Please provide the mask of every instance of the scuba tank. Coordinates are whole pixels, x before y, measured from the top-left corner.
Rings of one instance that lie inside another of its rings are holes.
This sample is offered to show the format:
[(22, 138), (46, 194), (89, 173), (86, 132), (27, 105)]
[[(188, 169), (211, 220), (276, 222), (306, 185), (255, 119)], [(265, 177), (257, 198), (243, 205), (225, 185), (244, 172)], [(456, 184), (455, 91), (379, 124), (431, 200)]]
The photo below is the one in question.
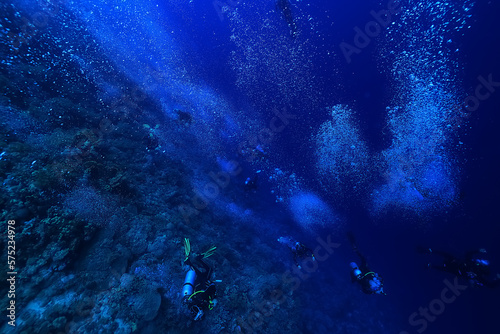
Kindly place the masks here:
[(195, 270), (191, 269), (187, 272), (185, 279), (182, 292), (183, 294), (183, 296), (190, 296), (194, 291), (194, 287), (196, 276)]
[(355, 262), (351, 262), (350, 265), (351, 266), (353, 275), (358, 279), (361, 277), (362, 273), (362, 271), (360, 270)]

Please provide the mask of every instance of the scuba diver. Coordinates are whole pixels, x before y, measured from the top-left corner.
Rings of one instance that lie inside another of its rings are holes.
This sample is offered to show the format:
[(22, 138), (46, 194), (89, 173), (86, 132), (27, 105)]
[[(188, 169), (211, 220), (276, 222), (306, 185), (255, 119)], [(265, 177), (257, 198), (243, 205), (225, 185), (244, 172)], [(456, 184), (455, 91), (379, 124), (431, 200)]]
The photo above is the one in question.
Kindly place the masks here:
[(478, 287), (483, 286), (494, 288), (500, 286), (500, 275), (497, 274), (496, 278), (490, 280), (491, 273), (489, 261), (485, 259), (486, 251), (485, 249), (479, 249), (470, 251), (466, 253), (463, 259), (458, 258), (446, 252), (429, 248), (417, 247), (417, 252), (423, 254), (436, 254), (443, 258), (443, 262), (438, 265), (428, 263), (427, 267), (430, 268), (450, 273), (459, 277), (465, 278), (469, 280), (472, 286)]
[(254, 192), (257, 190), (258, 186), (257, 184), (258, 180), (259, 172), (260, 174), (261, 170), (258, 170), (252, 177), (248, 177), (245, 181), (244, 186), (244, 190), (247, 192), (251, 191)]
[(362, 291), (366, 294), (380, 294), (387, 295), (383, 290), (383, 280), (381, 276), (374, 272), (369, 269), (366, 258), (361, 254), (356, 245), (354, 237), (352, 233), (348, 233), (348, 238), (350, 242), (354, 252), (358, 255), (361, 261), (361, 265), (359, 266), (354, 262), (350, 262), (351, 270), (351, 279), (353, 283), (357, 282), (361, 285)]
[(161, 147), (159, 140), (158, 134), (158, 130), (159, 126), (158, 123), (154, 128), (147, 124), (143, 124), (143, 129), (148, 132), (147, 133), (144, 137), (144, 141), (146, 148), (147, 151), (153, 151)]
[(276, 5), (277, 10), (281, 11), (283, 13), (285, 20), (288, 25), (290, 29), (290, 34), (292, 38), (295, 38), (297, 33), (297, 26), (294, 19), (291, 9), (291, 5), (289, 1), (290, 0), (277, 0)]
[(202, 319), (206, 310), (212, 310), (217, 303), (215, 282), (222, 282), (218, 280), (212, 281), (212, 268), (207, 265), (203, 259), (213, 255), (216, 249), (215, 245), (205, 252), (195, 257), (195, 261), (201, 266), (202, 270), (193, 263), (190, 258), (190, 244), (189, 239), (185, 238), (184, 243), (186, 257), (184, 261), (190, 268), (185, 277), (182, 292), (184, 301), (191, 312), (195, 321)]
[(298, 261), (300, 259), (301, 261), (310, 256), (314, 262), (315, 260), (314, 254), (311, 249), (307, 247), (303, 244), (299, 242), (295, 241), (290, 237), (281, 237), (277, 239), (277, 241), (287, 246), (293, 254), (294, 260), (295, 265), (300, 269), (301, 267)]
[(250, 162), (258, 161), (262, 162), (268, 159), (268, 155), (264, 148), (261, 144), (259, 144), (255, 146), (249, 145), (240, 145), (240, 147), (238, 147), (238, 155), (243, 158)]
[(174, 109), (174, 111), (177, 115), (177, 119), (178, 123), (186, 127), (190, 126), (191, 125), (193, 121), (193, 117), (190, 113), (183, 111), (179, 109)]

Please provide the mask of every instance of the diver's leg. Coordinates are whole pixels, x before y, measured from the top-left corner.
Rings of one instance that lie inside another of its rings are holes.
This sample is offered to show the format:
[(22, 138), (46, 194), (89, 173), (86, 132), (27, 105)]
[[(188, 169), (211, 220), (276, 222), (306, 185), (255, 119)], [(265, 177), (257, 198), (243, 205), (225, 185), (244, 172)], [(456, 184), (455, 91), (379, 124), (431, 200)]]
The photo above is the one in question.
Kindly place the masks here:
[(190, 258), (189, 258), (185, 261), (185, 265), (186, 263), (190, 268), (194, 270), (197, 276), (198, 276), (200, 272), (193, 264)]
[(450, 262), (457, 259), (456, 258), (456, 257), (451, 254), (450, 253), (438, 250), (431, 249), (431, 254), (436, 254), (442, 257), (443, 257), (446, 262)]
[(204, 279), (209, 280), (210, 280), (212, 273), (212, 269), (209, 265), (204, 262), (202, 256), (198, 256), (197, 259), (200, 263), (204, 269), (204, 271), (203, 276), (204, 274), (206, 278)]
[(203, 276), (203, 274), (196, 266), (192, 265), (189, 266), (195, 271), (196, 275), (196, 277), (201, 277), (202, 274)]
[(355, 251), (358, 256), (359, 257), (361, 261), (360, 268), (364, 273), (367, 272), (371, 271), (370, 270), (368, 267), (367, 259), (364, 256), (360, 251), (356, 249)]
[[(191, 269), (195, 271), (197, 277), (202, 277), (200, 276), (204, 274), (192, 263), (191, 259), (188, 258), (185, 262), (186, 264), (190, 266)], [(197, 256), (196, 259), (199, 263), (200, 262)]]
[(352, 232), (348, 231), (350, 232), (347, 232), (347, 237), (352, 247), (353, 251), (357, 254), (361, 261), (361, 265), (359, 267), (364, 271), (362, 272), (369, 271), (366, 258), (364, 256), (358, 249), (356, 243), (355, 238)]
[(450, 272), (449, 268), (444, 263), (440, 265), (437, 265), (429, 263), (428, 266), (428, 268), (440, 271), (446, 272)]
[(210, 267), (203, 261), (203, 257), (201, 255), (197, 257), (197, 261), (201, 264), (204, 269), (204, 270), (208, 272), (210, 269)]

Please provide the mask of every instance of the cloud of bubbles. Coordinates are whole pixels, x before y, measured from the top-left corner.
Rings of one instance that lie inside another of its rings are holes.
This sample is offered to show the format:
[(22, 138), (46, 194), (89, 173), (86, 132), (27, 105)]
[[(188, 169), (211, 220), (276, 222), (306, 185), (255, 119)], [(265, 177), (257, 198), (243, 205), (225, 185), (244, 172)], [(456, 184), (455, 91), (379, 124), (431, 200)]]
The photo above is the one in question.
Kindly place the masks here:
[(383, 165), (385, 184), (373, 192), (375, 210), (380, 211), (388, 206), (399, 205), (417, 211), (442, 208), (450, 206), (454, 202), (456, 195), (456, 181), (458, 170), (457, 164), (453, 158), (453, 154), (450, 150), (451, 126), (454, 101), (454, 96), (445, 89), (431, 83), (405, 88), (407, 102), (401, 107), (388, 108), (388, 127), (392, 134), (392, 143), (390, 147), (382, 152), (379, 162)]
[(345, 198), (349, 195), (359, 195), (361, 190), (363, 190), (370, 174), (370, 159), (368, 149), (360, 133), (354, 120), (352, 110), (346, 106), (342, 105), (336, 105), (329, 110), (331, 114), (331, 119), (323, 123), (320, 127), (317, 133), (313, 138), (316, 144), (316, 166), (322, 183), (330, 193), (334, 194), (339, 199)]
[[(125, 2), (118, 0), (110, 0), (103, 4), (97, 5), (81, 0), (75, 0), (65, 4), (66, 9), (73, 13), (84, 25), (86, 30), (92, 35), (102, 51), (118, 70), (140, 89), (136, 94), (142, 98), (143, 94), (157, 103), (167, 117), (177, 120), (179, 110), (193, 118), (191, 125), (183, 130), (199, 140), (200, 146), (209, 156), (219, 152), (224, 151), (225, 147), (221, 141), (221, 137), (229, 138), (228, 133), (234, 133), (239, 126), (236, 115), (228, 98), (211, 87), (199, 78), (198, 68), (185, 53), (190, 50), (188, 45), (181, 43), (182, 39), (174, 34), (183, 35), (171, 13), (159, 10), (155, 0), (129, 0)], [(74, 55), (73, 59), (83, 59), (92, 64), (92, 61), (84, 55)], [(95, 66), (96, 71), (104, 71)]]
[(441, 210), (454, 204), (457, 196), (457, 188), (460, 165), (455, 157), (455, 151), (462, 143), (456, 139), (455, 132), (460, 111), (456, 107), (460, 102), (462, 94), (458, 78), (458, 57), (461, 47), (455, 42), (466, 27), (472, 3), (467, 1), (460, 3), (429, 1), (414, 3), (402, 2), (404, 8), (397, 22), (389, 27), (387, 38), (380, 49), (381, 61), (386, 63), (393, 82), (394, 95), (387, 116), (387, 126), (392, 136), (391, 146), (382, 152), (379, 158), (379, 165), (383, 178), (382, 184), (372, 192), (372, 197), (374, 213), (380, 213), (392, 208), (407, 209), (419, 213), (431, 210)]
[(108, 196), (100, 193), (90, 186), (81, 186), (71, 191), (65, 198), (64, 203), (65, 208), (72, 212), (74, 212), (78, 217), (87, 221), (91, 221), (101, 226), (106, 225), (110, 220), (116, 209), (112, 199)]
[(312, 231), (316, 228), (328, 226), (327, 228), (338, 227), (340, 221), (338, 216), (325, 201), (312, 191), (305, 190), (304, 180), (294, 173), (276, 168), (269, 173), (271, 174), (268, 179), (271, 186), (271, 192), (276, 198), (276, 203), (282, 203), (287, 207), (296, 223), (307, 231)]
[[(237, 81), (237, 86), (248, 94), (251, 100), (257, 103), (264, 101), (270, 101), (299, 104), (314, 103), (316, 97), (312, 69), (312, 63), (309, 59), (317, 52), (309, 39), (301, 38), (301, 34), (312, 28), (313, 20), (300, 12), (300, 7), (293, 7), (294, 19), (300, 23), (299, 36), (291, 39), (286, 23), (282, 17), (282, 13), (275, 9), (275, 1), (240, 2), (237, 8), (227, 10), (232, 34), (230, 39), (237, 48), (231, 54), (230, 65), (236, 75)], [(248, 16), (247, 11), (253, 13)]]
[(272, 188), (271, 192), (276, 199), (276, 203), (283, 202), (289, 202), (290, 198), (301, 191), (302, 187), (303, 180), (294, 173), (277, 168), (272, 169), (268, 168), (268, 172), (270, 175), (268, 179)]
[(330, 226), (336, 223), (337, 219), (330, 207), (320, 198), (315, 193), (302, 191), (291, 197), (289, 203), (289, 208), (295, 221), (303, 228), (306, 230), (311, 231), (318, 227)]

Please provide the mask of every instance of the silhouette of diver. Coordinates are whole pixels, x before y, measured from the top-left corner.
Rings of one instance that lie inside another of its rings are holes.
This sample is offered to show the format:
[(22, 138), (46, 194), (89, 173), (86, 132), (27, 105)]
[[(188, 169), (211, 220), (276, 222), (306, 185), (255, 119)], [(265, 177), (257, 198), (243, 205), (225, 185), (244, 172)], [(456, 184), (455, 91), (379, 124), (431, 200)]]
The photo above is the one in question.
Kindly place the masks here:
[(195, 258), (197, 265), (191, 261), (190, 255), (191, 247), (189, 239), (185, 238), (184, 243), (185, 253), (186, 257), (184, 261), (190, 268), (186, 274), (182, 291), (183, 297), (183, 301), (188, 307), (192, 314), (194, 321), (201, 320), (207, 310), (212, 310), (217, 303), (217, 290), (214, 282), (220, 282), (222, 281), (212, 280), (213, 269), (203, 260), (214, 254), (217, 247), (213, 246), (206, 251), (200, 254)]
[(285, 20), (287, 23), (290, 29), (290, 34), (292, 38), (295, 38), (297, 33), (297, 26), (294, 19), (291, 9), (291, 5), (289, 1), (290, 0), (277, 0), (276, 5), (277, 10), (281, 11), (283, 13)]
[(489, 265), (489, 261), (484, 258), (486, 251), (485, 249), (478, 249), (467, 252), (464, 258), (460, 259), (446, 252), (429, 248), (417, 247), (417, 252), (424, 254), (437, 254), (443, 258), (443, 263), (436, 265), (429, 263), (427, 267), (434, 269), (447, 272), (460, 277), (468, 279), (473, 286), (485, 286), (491, 288), (495, 288), (500, 286), (500, 279), (499, 275), (494, 279), (490, 279), (491, 271)]
[(354, 236), (350, 231), (347, 234), (348, 239), (351, 244), (353, 250), (359, 257), (361, 261), (361, 265), (359, 266), (354, 262), (350, 262), (351, 270), (351, 279), (353, 283), (359, 283), (363, 292), (366, 294), (381, 294), (386, 295), (383, 289), (383, 279), (379, 274), (374, 272), (369, 269), (366, 258), (364, 256), (358, 249), (355, 240)]
[(244, 186), (244, 190), (247, 192), (253, 192), (255, 193), (258, 188), (258, 177), (261, 170), (258, 170), (253, 176), (249, 177), (245, 180)]
[(313, 262), (317, 259), (315, 259), (313, 251), (302, 243), (296, 241), (290, 237), (280, 237), (277, 241), (287, 246), (290, 250), (292, 252), (295, 265), (300, 269), (301, 267), (299, 260), (303, 260), (311, 256)]

